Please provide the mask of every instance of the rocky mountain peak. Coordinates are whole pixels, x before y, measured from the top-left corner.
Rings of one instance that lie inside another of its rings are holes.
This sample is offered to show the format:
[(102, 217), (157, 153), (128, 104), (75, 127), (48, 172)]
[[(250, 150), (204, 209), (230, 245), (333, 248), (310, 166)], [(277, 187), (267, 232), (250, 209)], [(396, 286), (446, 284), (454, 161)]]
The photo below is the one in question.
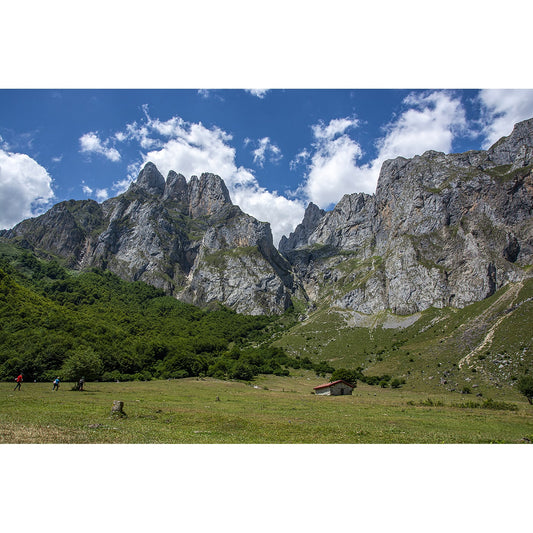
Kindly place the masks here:
[(309, 237), (314, 231), (325, 214), (324, 210), (319, 208), (318, 206), (311, 202), (306, 209), (303, 220), (288, 237), (283, 236), (279, 244), (279, 250), (283, 253), (284, 251), (297, 249), (299, 246), (306, 245), (308, 242)]
[(516, 158), (519, 158), (522, 166), (526, 166), (531, 163), (533, 148), (533, 118), (516, 124), (512, 132), (509, 136), (503, 137), (490, 147), (487, 153), (490, 160), (497, 165), (517, 164)]
[(501, 139), (488, 150), (449, 154), (431, 150), (411, 158), (399, 157), (383, 162), (375, 195), (352, 194), (344, 196), (334, 209), (323, 216), (311, 232), (305, 231), (304, 221), (289, 238), (280, 243), (280, 248), (291, 263), (311, 300), (368, 314), (389, 310), (399, 314), (410, 314), (432, 307), (461, 307), (489, 296), (508, 282), (519, 281), (530, 275), (527, 270), (533, 259), (533, 118), (516, 125), (510, 135)]
[(181, 174), (176, 173), (174, 170), (170, 170), (167, 176), (163, 199), (166, 200), (176, 201), (182, 203), (188, 203), (188, 185), (185, 177)]
[(200, 177), (192, 176), (189, 185), (189, 215), (194, 218), (212, 216), (224, 207), (232, 204), (228, 190), (223, 180), (217, 175), (210, 173), (203, 173)]
[(130, 190), (137, 192), (141, 191), (153, 195), (162, 195), (165, 189), (165, 179), (154, 164), (148, 161), (140, 172), (136, 181), (130, 186)]

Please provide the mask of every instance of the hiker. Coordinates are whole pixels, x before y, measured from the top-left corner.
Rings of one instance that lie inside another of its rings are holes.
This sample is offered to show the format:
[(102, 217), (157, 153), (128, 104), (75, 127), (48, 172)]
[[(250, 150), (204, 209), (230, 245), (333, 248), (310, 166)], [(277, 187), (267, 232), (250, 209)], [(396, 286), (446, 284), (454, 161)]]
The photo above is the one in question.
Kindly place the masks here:
[(59, 377), (55, 377), (57, 378), (53, 381), (53, 390), (58, 390), (59, 388), (59, 384), (60, 380)]
[(21, 390), (21, 384), (23, 380), (23, 374), (21, 373), (16, 379), (17, 384), (16, 385), (14, 389), (15, 390)]
[(85, 382), (84, 377), (81, 377), (78, 383), (78, 389), (79, 391), (83, 391), (84, 383)]

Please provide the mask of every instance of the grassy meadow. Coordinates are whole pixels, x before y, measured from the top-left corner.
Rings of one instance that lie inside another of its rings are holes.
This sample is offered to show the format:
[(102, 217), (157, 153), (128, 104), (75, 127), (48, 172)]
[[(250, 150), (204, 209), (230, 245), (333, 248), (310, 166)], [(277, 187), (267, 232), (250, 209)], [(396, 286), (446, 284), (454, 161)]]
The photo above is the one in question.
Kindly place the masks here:
[[(24, 383), (21, 391), (13, 391), (14, 383), (0, 383), (0, 443), (247, 443), (525, 443), (533, 441), (533, 409), (522, 396), (511, 394), (506, 398), (483, 404), (483, 399), (457, 393), (443, 392), (436, 394), (405, 389), (393, 389), (359, 384), (352, 396), (324, 397), (312, 394), (313, 387), (325, 381), (311, 372), (301, 372), (291, 377), (261, 376), (252, 382), (224, 381), (211, 378), (193, 378), (139, 382), (100, 382), (88, 383), (84, 392), (72, 391), (70, 383), (63, 383), (57, 392), (52, 391), (52, 383)], [(123, 400), (126, 418), (111, 417), (112, 400)]]

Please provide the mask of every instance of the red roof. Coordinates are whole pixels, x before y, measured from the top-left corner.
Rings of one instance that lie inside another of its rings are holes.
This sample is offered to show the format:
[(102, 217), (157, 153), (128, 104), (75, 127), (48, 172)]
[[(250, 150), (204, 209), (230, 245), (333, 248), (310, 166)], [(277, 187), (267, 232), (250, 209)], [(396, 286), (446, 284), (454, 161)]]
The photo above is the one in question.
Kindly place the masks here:
[(326, 388), (339, 383), (343, 383), (351, 387), (352, 388), (354, 388), (354, 386), (346, 381), (341, 379), (342, 380), (337, 380), (333, 382), (329, 383), (328, 383), (314, 387), (314, 390), (319, 389)]

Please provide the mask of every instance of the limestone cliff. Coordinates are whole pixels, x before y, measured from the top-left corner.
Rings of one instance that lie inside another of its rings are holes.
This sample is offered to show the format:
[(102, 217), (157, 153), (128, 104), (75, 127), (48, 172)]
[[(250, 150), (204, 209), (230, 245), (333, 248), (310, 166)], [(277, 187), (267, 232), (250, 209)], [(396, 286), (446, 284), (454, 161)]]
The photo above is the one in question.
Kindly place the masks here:
[(199, 177), (193, 176), (188, 184), (184, 177), (171, 171), (165, 180), (153, 163), (147, 163), (126, 193), (99, 204), (92, 201), (72, 201), (60, 203), (40, 217), (24, 221), (4, 234), (4, 238), (21, 240), (42, 254), (61, 257), (72, 267), (80, 269), (94, 267), (108, 269), (128, 280), (142, 280), (182, 299), (201, 306), (216, 300), (240, 312), (251, 314), (281, 313), (290, 306), (292, 295), (298, 292), (298, 285), (294, 280), (288, 263), (273, 246), (270, 226), (247, 215), (232, 203), (223, 179), (213, 174), (203, 174)]
[(105, 267), (128, 280), (143, 280), (183, 300), (203, 306), (216, 300), (246, 314), (281, 313), (297, 298), (310, 304), (348, 309), (371, 315), (387, 310), (397, 314), (411, 314), (432, 307), (462, 307), (491, 295), (504, 284), (532, 276), (533, 250), (533, 119), (517, 124), (510, 135), (501, 139), (488, 150), (451, 154), (430, 151), (410, 159), (399, 157), (383, 164), (374, 196), (360, 193), (345, 195), (329, 213), (310, 203), (301, 224), (280, 242), (280, 253), (274, 248), (269, 224), (255, 219), (233, 205), (223, 179), (211, 173), (189, 179), (171, 170), (165, 179), (153, 164), (148, 162), (126, 193), (99, 204), (93, 201), (71, 201), (59, 203), (42, 216), (24, 221), (0, 235), (3, 239), (14, 239), (44, 255), (62, 258), (73, 268)]
[(517, 281), (529, 276), (533, 257), (533, 119), (516, 125), (510, 136), (503, 138), (487, 151), (473, 151), (461, 154), (447, 154), (430, 151), (410, 159), (400, 157), (383, 163), (375, 195), (355, 194), (344, 196), (332, 211), (317, 216), (316, 206), (310, 205), (302, 223), (291, 236), (282, 240), (279, 248), (292, 264), (312, 301), (371, 314), (387, 309), (398, 314), (410, 314), (430, 307), (463, 306), (487, 297), (509, 281)]

